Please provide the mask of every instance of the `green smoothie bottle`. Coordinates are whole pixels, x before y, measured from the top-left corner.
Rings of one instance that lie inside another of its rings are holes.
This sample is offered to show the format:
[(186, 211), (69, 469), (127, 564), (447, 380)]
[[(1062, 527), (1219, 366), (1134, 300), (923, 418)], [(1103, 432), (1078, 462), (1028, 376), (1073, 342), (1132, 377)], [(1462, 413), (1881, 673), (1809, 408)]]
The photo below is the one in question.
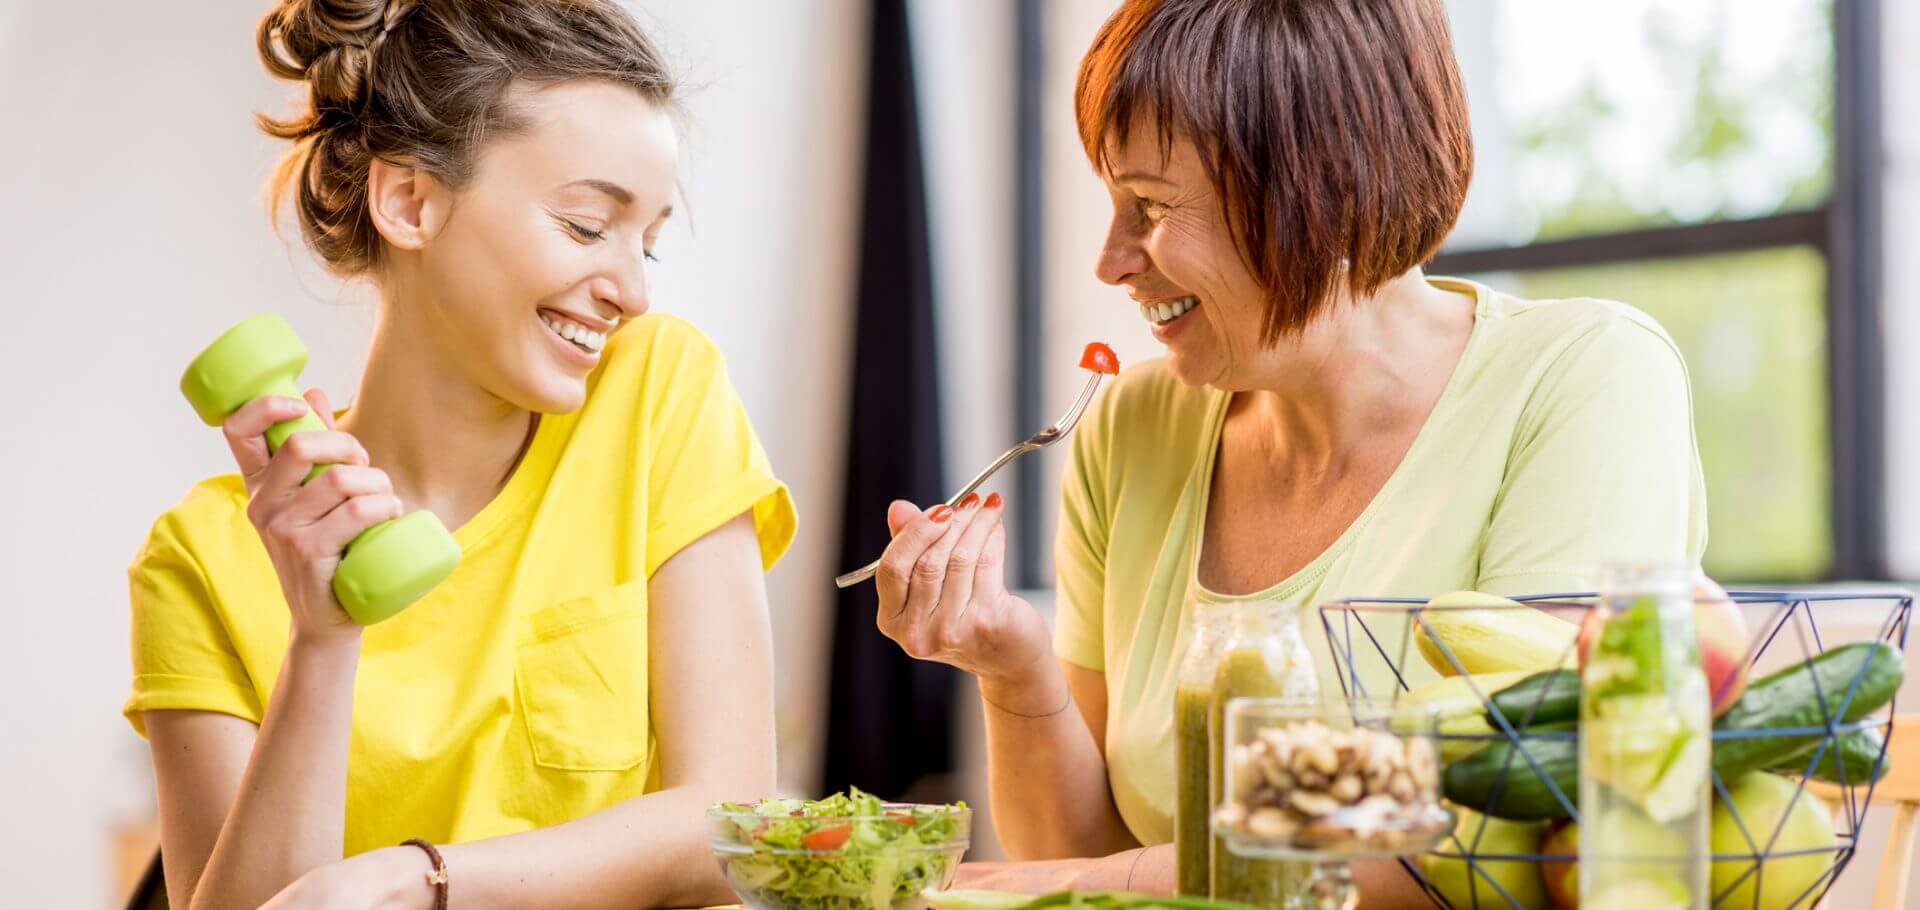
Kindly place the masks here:
[[(1234, 605), (1230, 627), (1214, 672), (1209, 709), (1210, 806), (1220, 803), (1226, 750), (1223, 746), (1225, 705), (1232, 698), (1254, 696), (1310, 699), (1319, 697), (1318, 676), (1300, 627), (1302, 612), (1296, 601), (1246, 601)], [(1212, 842), (1211, 896), (1216, 899), (1236, 901), (1267, 910), (1285, 909), (1302, 890), (1312, 873), (1311, 863), (1291, 860), (1252, 859), (1234, 855), (1220, 838)]]
[(1237, 604), (1232, 602), (1200, 601), (1193, 605), (1180, 662), (1177, 667), (1175, 696), (1176, 776), (1175, 838), (1178, 894), (1205, 898), (1210, 893), (1211, 853), (1210, 814), (1214, 805), (1211, 787), (1211, 738), (1209, 732), (1214, 677)]

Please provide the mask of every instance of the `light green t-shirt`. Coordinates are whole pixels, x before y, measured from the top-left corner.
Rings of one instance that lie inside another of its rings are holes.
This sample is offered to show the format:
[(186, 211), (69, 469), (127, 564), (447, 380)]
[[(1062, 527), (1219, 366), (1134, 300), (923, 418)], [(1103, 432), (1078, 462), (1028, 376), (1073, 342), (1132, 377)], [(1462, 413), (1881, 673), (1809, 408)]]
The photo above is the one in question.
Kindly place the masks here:
[[(1311, 563), (1273, 587), (1244, 598), (1294, 598), (1307, 607), (1302, 623), (1326, 692), (1341, 692), (1319, 605), (1345, 597), (1424, 597), (1460, 589), (1515, 594), (1593, 590), (1599, 565), (1612, 560), (1699, 561), (1707, 535), (1705, 486), (1694, 436), (1688, 375), (1674, 342), (1652, 319), (1627, 305), (1599, 300), (1524, 301), (1471, 282), (1433, 277), (1434, 285), (1476, 297), (1475, 321), (1468, 342), (1437, 404), (1396, 470), (1352, 525)], [(1108, 699), (1105, 747), (1110, 781), (1117, 808), (1136, 837), (1146, 844), (1170, 842), (1175, 785), (1173, 696), (1176, 666), (1190, 607), (1203, 594), (1196, 573), (1214, 457), (1230, 394), (1178, 382), (1160, 360), (1129, 369), (1112, 385), (1078, 428), (1066, 476), (1055, 553), (1058, 591), (1055, 648), (1064, 660), (1105, 674)], [(1366, 626), (1396, 656), (1405, 623), (1371, 614)], [(1373, 691), (1389, 692), (1392, 680), (1377, 657), (1357, 663)], [(1415, 684), (1433, 676), (1407, 642), (1406, 668)], [(1372, 653), (1372, 645), (1355, 630), (1355, 653)]]

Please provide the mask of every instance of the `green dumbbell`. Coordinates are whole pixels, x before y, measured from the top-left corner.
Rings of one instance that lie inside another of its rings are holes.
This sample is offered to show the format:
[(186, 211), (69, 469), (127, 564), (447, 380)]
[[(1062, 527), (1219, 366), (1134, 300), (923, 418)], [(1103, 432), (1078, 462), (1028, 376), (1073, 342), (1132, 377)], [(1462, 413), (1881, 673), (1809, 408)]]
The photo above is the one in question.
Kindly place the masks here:
[[(368, 528), (350, 542), (332, 581), (333, 592), (347, 615), (367, 626), (391, 617), (438, 585), (457, 567), (461, 554), (458, 544), (433, 512), (422, 510)], [(280, 316), (269, 313), (252, 317), (224, 333), (191, 362), (181, 380), (181, 390), (201, 419), (211, 426), (219, 426), (244, 404), (268, 394), (301, 398), (295, 379), (305, 367), (309, 355), (290, 325)], [(327, 429), (322, 420), (310, 411), (301, 417), (272, 425), (265, 434), (270, 450), (276, 450), (294, 433)], [(327, 466), (316, 466), (308, 481), (324, 472)]]

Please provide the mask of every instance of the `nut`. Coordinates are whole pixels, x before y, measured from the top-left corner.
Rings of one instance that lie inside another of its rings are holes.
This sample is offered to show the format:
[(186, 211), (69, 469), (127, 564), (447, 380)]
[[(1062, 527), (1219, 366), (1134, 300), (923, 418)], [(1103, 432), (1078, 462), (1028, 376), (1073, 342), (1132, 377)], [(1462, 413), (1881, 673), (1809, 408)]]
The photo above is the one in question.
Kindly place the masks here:
[(1263, 776), (1258, 765), (1237, 768), (1234, 777), (1234, 791), (1231, 798), (1235, 801), (1250, 804), (1256, 802), (1255, 795), (1263, 783)]
[(1402, 807), (1400, 803), (1389, 796), (1381, 795), (1373, 795), (1363, 800), (1355, 807), (1356, 811), (1385, 816), (1398, 812)]
[(1279, 809), (1269, 807), (1256, 810), (1246, 819), (1246, 828), (1255, 835), (1263, 838), (1280, 839), (1289, 836), (1296, 827), (1293, 821)]
[(1229, 802), (1222, 805), (1216, 810), (1214, 818), (1217, 824), (1229, 827), (1239, 827), (1247, 824), (1249, 819), (1246, 807), (1238, 802)]
[(1325, 794), (1306, 790), (1296, 790), (1288, 795), (1289, 802), (1300, 813), (1315, 818), (1329, 814), (1339, 808), (1339, 802), (1332, 797)]
[(1341, 763), (1334, 746), (1323, 739), (1306, 745), (1303, 750), (1313, 770), (1330, 777), (1336, 774), (1341, 769)]
[(1366, 789), (1368, 793), (1377, 794), (1385, 793), (1392, 775), (1392, 768), (1384, 763), (1367, 765), (1363, 776)]
[(1415, 794), (1415, 789), (1410, 775), (1405, 771), (1396, 771), (1388, 783), (1387, 791), (1390, 796), (1402, 804), (1411, 802)]
[(1296, 778), (1303, 777), (1314, 769), (1311, 756), (1306, 748), (1300, 748), (1291, 752), (1288, 756), (1287, 768)]
[(1431, 743), (1423, 739), (1404, 740), (1386, 730), (1362, 727), (1334, 730), (1320, 724), (1304, 723), (1263, 729), (1251, 741), (1233, 746), (1230, 758), (1234, 781), (1232, 799), (1215, 812), (1215, 823), (1262, 839), (1283, 840), (1306, 849), (1398, 849), (1434, 835), (1434, 804), (1440, 764)]
[(1408, 759), (1409, 769), (1414, 784), (1421, 793), (1430, 793), (1438, 784), (1438, 765), (1436, 757), (1430, 745), (1424, 740), (1417, 740), (1410, 746)]

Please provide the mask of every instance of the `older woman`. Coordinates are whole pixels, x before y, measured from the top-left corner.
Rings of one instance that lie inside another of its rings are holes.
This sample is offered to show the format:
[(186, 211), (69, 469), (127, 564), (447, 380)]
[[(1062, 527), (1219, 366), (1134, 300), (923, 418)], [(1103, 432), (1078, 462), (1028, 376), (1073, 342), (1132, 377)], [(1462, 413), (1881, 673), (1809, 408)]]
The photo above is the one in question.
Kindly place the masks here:
[[(1698, 561), (1705, 546), (1705, 490), (1692, 430), (1688, 376), (1673, 342), (1648, 316), (1607, 300), (1528, 301), (1421, 271), (1456, 221), (1472, 170), (1468, 116), (1441, 0), (1129, 0), (1104, 25), (1081, 67), (1075, 104), (1082, 140), (1115, 210), (1096, 268), (1100, 280), (1125, 289), (1167, 356), (1127, 370), (1080, 426), (1064, 486), (1056, 553), (1059, 615), (1051, 640), (1040, 614), (1003, 586), (1002, 502), (995, 497), (927, 511), (896, 502), (887, 516), (896, 534), (878, 579), (880, 627), (915, 655), (975, 673), (987, 710), (993, 820), (1005, 848), (1018, 859), (1099, 858), (995, 870), (1006, 884), (1170, 888), (1174, 767), (1172, 666), (1185, 613), (1198, 597), (1294, 598), (1309, 604), (1347, 595), (1421, 595), (1460, 589), (1513, 593), (1588, 588), (1600, 563), (1623, 558)], [(1405, 876), (1377, 868), (1361, 873), (1370, 906), (1394, 906)]]

